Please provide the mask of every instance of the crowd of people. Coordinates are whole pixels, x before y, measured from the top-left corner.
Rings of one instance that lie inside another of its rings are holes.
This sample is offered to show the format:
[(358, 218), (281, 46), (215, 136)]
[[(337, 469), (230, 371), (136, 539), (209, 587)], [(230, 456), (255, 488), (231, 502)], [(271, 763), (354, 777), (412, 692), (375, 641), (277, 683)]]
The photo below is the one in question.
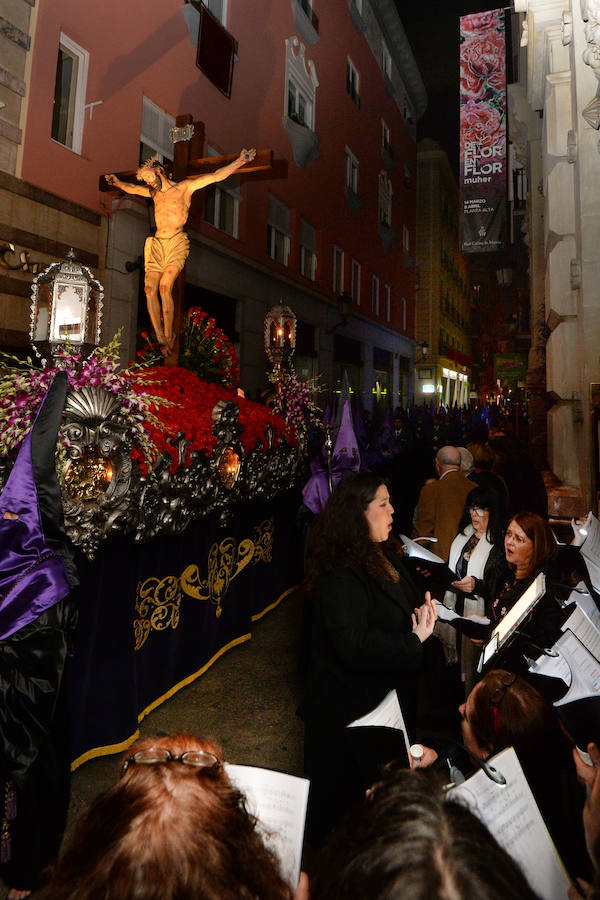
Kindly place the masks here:
[[(220, 747), (190, 734), (138, 740), (124, 755), (119, 780), (92, 803), (45, 874), (42, 900), (229, 900), (235, 898), (270, 900), (361, 900), (365, 898), (469, 900), (537, 897), (530, 882), (492, 831), (446, 787), (506, 748), (513, 747), (545, 824), (571, 878), (570, 896), (600, 897), (600, 750), (593, 739), (578, 748), (528, 663), (556, 641), (565, 618), (564, 601), (586, 576), (584, 562), (575, 547), (560, 547), (548, 522), (543, 480), (513, 435), (487, 429), (480, 415), (470, 420), (461, 414), (454, 421), (471, 428), (463, 444), (449, 443), (447, 423), (423, 416), (431, 425), (426, 455), (415, 422), (398, 414), (393, 426), (398, 445), (367, 468), (360, 463), (340, 475), (332, 492), (313, 492), (322, 508), (310, 512), (302, 598), (305, 613), (302, 646), (304, 696), (298, 711), (305, 728), (304, 766), (310, 789), (306, 835), (306, 868), (297, 885), (289, 884), (242, 792), (230, 780)], [(483, 644), (542, 571), (546, 593), (526, 620), (526, 627), (488, 667), (479, 665)], [(482, 628), (474, 637), (439, 620), (440, 604)], [(441, 564), (406, 553), (408, 537), (433, 551)], [(419, 470), (405, 471), (415, 452), (419, 455)], [(16, 899), (27, 895), (20, 881), (11, 894)]]

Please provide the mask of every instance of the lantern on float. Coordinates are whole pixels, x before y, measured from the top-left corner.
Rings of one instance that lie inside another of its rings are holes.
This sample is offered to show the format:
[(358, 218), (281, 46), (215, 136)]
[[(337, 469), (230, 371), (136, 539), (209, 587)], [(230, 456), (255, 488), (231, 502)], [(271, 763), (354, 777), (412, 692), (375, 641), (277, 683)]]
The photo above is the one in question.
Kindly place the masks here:
[(103, 287), (92, 275), (89, 269), (77, 262), (75, 253), (71, 248), (65, 261), (52, 264), (34, 279), (32, 286), (30, 337), (33, 347), (40, 358), (52, 358), (60, 351), (68, 347), (86, 357), (99, 345), (101, 330)]
[(264, 329), (264, 341), (265, 351), (274, 369), (275, 374), (279, 379), (282, 366), (290, 359), (294, 352), (296, 343), (296, 325), (297, 321), (295, 313), (287, 306), (283, 304), (278, 304), (271, 309), (265, 318)]

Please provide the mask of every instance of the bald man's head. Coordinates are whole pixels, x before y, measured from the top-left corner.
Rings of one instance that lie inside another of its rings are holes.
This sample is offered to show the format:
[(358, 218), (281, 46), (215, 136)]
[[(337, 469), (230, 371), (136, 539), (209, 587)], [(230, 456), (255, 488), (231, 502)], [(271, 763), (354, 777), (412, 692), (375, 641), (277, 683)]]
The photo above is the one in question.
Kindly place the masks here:
[(461, 458), (459, 450), (456, 446), (448, 445), (441, 448), (436, 455), (436, 462), (439, 473), (442, 474), (446, 471), (454, 469), (459, 469), (461, 464)]

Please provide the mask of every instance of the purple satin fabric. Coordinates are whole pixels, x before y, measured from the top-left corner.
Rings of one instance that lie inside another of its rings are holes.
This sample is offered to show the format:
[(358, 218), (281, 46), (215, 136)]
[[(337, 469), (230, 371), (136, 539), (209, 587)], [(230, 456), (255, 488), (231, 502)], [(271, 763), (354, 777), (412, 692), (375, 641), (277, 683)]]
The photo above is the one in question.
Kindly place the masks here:
[[(45, 538), (42, 526), (33, 471), (32, 450), (32, 428), (23, 443), (14, 466), (0, 496), (0, 640), (11, 635), (39, 617), (44, 611), (64, 598), (71, 589), (63, 560), (53, 553)], [(19, 516), (16, 520), (2, 518), (7, 511)]]
[[(343, 411), (341, 423), (332, 457), (332, 478), (333, 488), (348, 473), (360, 470), (360, 458), (358, 446), (352, 425), (349, 405), (347, 401)], [(303, 488), (303, 502), (313, 513), (319, 514), (330, 496), (327, 469), (327, 460), (326, 451), (322, 451), (321, 455), (316, 457), (311, 463), (311, 470), (312, 474)]]

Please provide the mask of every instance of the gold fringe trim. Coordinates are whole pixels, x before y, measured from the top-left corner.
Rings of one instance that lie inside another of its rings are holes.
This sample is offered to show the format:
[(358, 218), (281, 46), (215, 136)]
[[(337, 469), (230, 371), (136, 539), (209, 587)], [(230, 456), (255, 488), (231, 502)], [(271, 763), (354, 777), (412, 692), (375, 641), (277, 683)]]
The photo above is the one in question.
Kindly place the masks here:
[[(145, 717), (164, 702), (169, 699), (181, 689), (191, 683), (206, 672), (221, 656), (229, 650), (251, 639), (252, 635), (248, 633), (233, 640), (218, 650), (212, 658), (197, 671), (172, 687), (163, 695), (154, 701), (138, 715), (138, 726)], [(71, 773), (86, 762), (94, 758), (119, 753), (127, 749), (140, 735), (139, 727), (134, 733), (123, 741), (118, 743), (91, 749), (82, 754), (71, 763)], [(281, 594), (273, 603), (268, 605), (265, 609), (251, 617), (252, 622), (258, 621), (267, 613), (277, 607), (282, 600), (297, 590), (297, 586), (293, 586)]]

